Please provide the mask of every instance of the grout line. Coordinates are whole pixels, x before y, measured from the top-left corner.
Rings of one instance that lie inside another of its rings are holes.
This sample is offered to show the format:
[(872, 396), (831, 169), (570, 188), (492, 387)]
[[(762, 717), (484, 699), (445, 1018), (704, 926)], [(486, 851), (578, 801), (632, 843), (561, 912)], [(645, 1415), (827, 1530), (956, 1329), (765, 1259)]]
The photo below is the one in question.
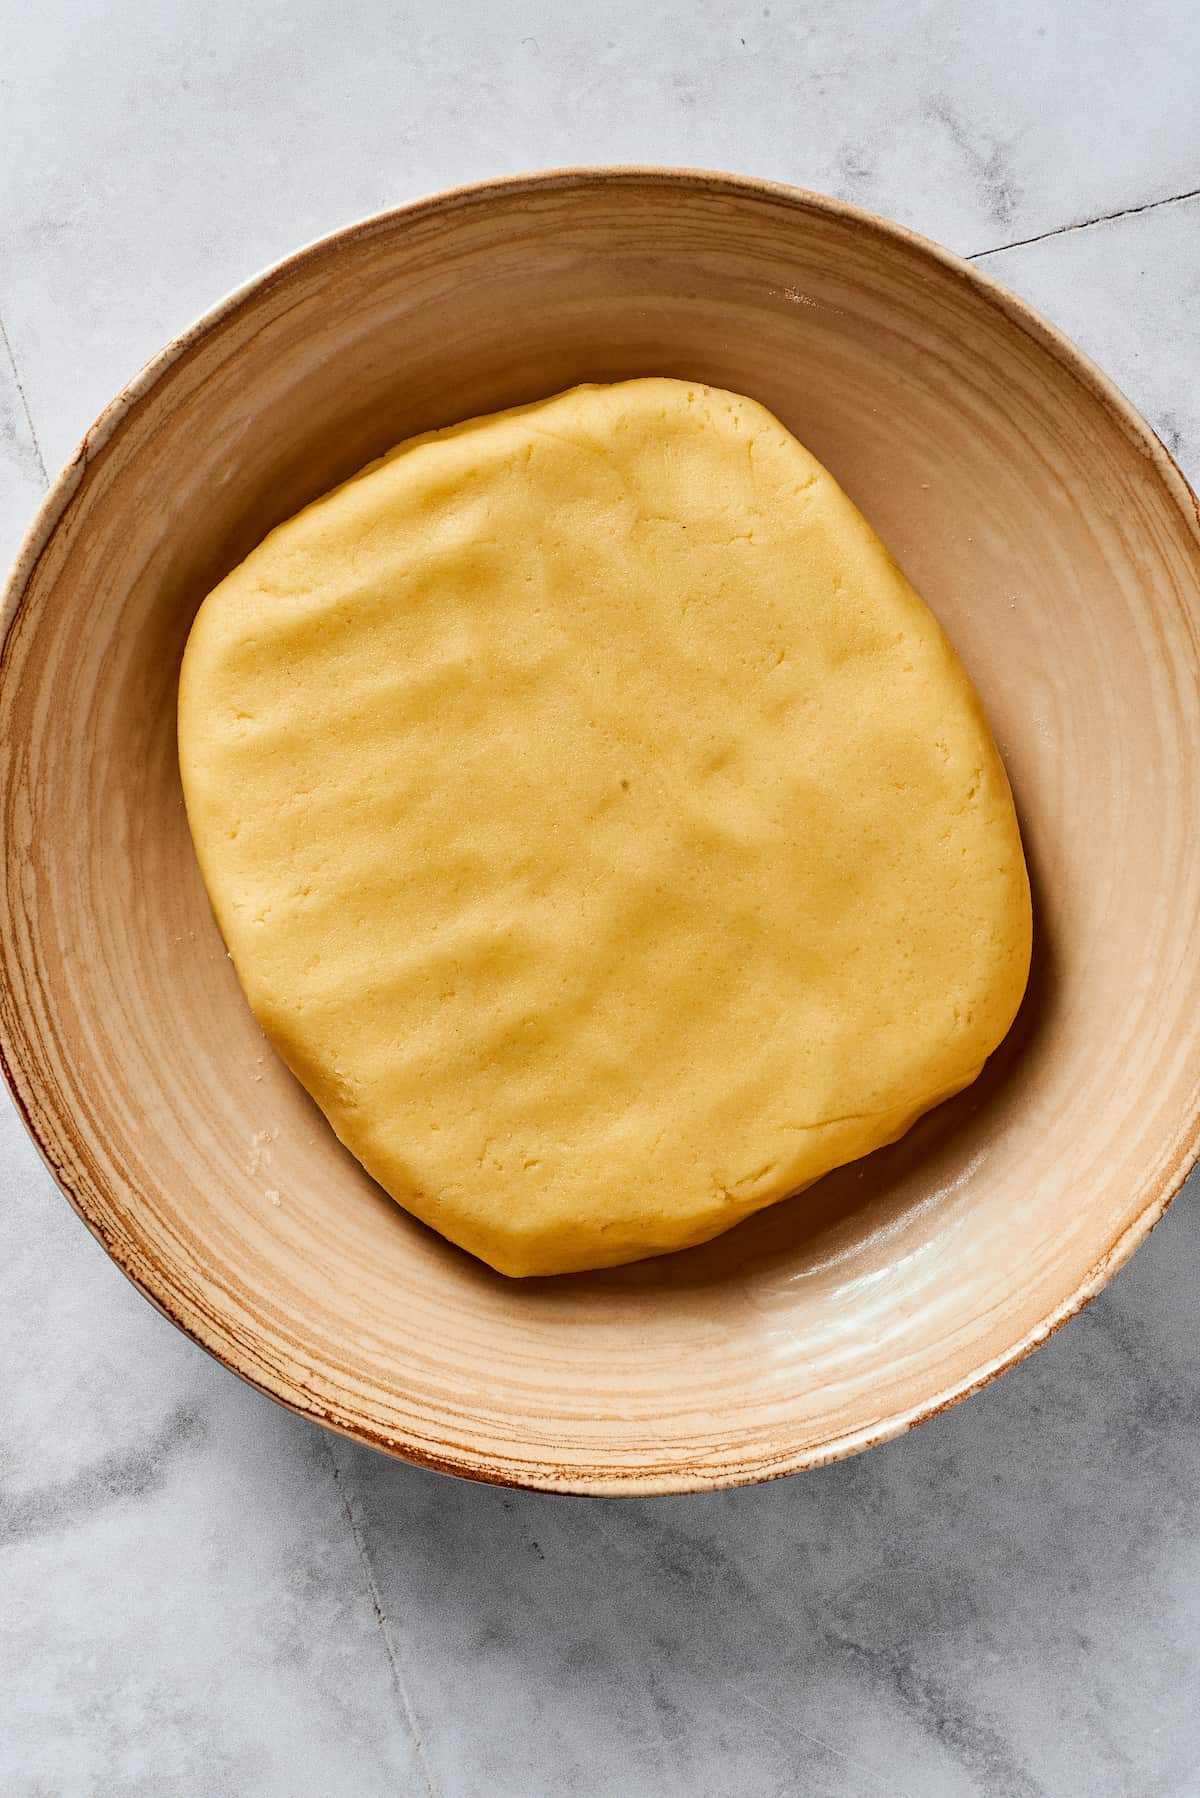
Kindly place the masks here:
[(345, 1486), (332, 1441), (322, 1431), (335, 1482), (365, 1578), (376, 1621), (386, 1652), (393, 1684), (419, 1763), (429, 1798), (439, 1798), (438, 1789), (427, 1759), (424, 1742), (415, 1711), (402, 1675), (390, 1628), (384, 1611), (370, 1556)]
[(968, 254), (965, 260), (976, 261), (986, 257), (1087, 229), (1093, 226), (1152, 211), (1162, 207), (1200, 198), (1200, 186), (1143, 203), (1099, 214), (1087, 219), (1070, 223), (1024, 238)]
[(28, 398), (18, 369), (16, 360), (2, 315), (0, 317), (0, 340), (11, 368), (14, 381), (22, 405), (38, 467), (45, 487), (49, 487), (49, 476), (29, 405)]

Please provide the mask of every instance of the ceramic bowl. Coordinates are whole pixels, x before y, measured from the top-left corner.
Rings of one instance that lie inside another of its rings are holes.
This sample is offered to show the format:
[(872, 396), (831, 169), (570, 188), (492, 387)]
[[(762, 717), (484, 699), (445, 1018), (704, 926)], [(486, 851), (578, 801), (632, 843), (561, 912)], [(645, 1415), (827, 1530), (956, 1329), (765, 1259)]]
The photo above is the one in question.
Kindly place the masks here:
[[(1010, 295), (955, 257), (859, 210), (791, 189), (702, 173), (610, 169), (541, 175), (455, 192), (363, 222), (295, 255), (218, 306), (147, 368), (92, 428), (34, 524), (8, 588), (0, 690), (3, 754), (0, 1026), (5, 1074), (39, 1148), (67, 1196), (116, 1262), (168, 1317), (241, 1376), (302, 1414), (402, 1457), (461, 1475), (557, 1490), (623, 1493), (723, 1487), (805, 1468), (891, 1437), (977, 1387), (1033, 1348), (1098, 1290), (1159, 1218), (1197, 1152), (1200, 1105), (1200, 529), (1191, 493), (1152, 432), (1078, 351)], [(1017, 1026), (976, 1085), (901, 1141), (701, 1249), (602, 1274), (513, 1284), (443, 1242), (394, 1206), (347, 1155), (253, 1024), (210, 914), (184, 820), (173, 730), (177, 668), (191, 618), (204, 593), (272, 527), (400, 438), (570, 387), (655, 372), (729, 387), (763, 400), (835, 472), (945, 624), (983, 696), (1012, 779), (1035, 886), (1036, 966)]]

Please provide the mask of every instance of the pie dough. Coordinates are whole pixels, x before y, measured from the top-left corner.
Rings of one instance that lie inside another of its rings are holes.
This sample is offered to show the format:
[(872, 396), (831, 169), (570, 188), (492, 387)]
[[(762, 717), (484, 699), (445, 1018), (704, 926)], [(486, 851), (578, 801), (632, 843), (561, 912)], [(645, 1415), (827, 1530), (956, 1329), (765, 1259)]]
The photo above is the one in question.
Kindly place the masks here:
[(404, 1208), (507, 1275), (535, 1275), (612, 1265), (697, 1243), (902, 1134), (924, 1111), (971, 1082), (1011, 1025), (1027, 979), (1031, 933), (1029, 887), (1010, 790), (976, 692), (933, 616), (831, 475), (759, 404), (735, 394), (662, 378), (588, 387), (409, 441), (273, 532), (202, 604), (183, 658), (178, 743), (189, 821), (215, 914), (255, 1017), (350, 1150)]

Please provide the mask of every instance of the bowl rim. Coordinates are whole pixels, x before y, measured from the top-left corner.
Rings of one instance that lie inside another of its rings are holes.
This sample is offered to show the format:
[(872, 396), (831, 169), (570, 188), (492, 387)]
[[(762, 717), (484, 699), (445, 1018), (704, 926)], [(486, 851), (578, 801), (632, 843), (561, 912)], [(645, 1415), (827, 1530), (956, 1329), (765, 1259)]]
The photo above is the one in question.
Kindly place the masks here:
[[(908, 247), (972, 289), (1074, 374), (1150, 464), (1178, 509), (1194, 545), (1200, 592), (1200, 503), (1166, 446), (1117, 386), (1073, 341), (971, 260), (896, 222), (849, 202), (782, 182), (692, 167), (599, 164), (540, 169), (463, 184), (363, 216), (312, 240), (235, 286), (146, 362), (99, 414), (50, 485), (17, 551), (0, 595), (0, 729), (7, 709), (6, 675), (9, 637), (37, 567), (91, 465), (167, 372), (220, 329), (239, 309), (300, 269), (359, 237), (504, 196), (538, 195), (600, 185), (661, 186), (724, 194), (833, 218)], [(833, 1462), (897, 1437), (969, 1396), (1030, 1355), (1097, 1295), (1159, 1222), (1200, 1156), (1200, 1105), (1180, 1117), (1163, 1164), (1143, 1184), (1141, 1208), (1069, 1293), (1014, 1342), (932, 1396), (823, 1442), (755, 1450), (738, 1463), (713, 1468), (680, 1463), (668, 1471), (626, 1472), (601, 1464), (556, 1474), (513, 1458), (479, 1457), (463, 1449), (445, 1456), (383, 1432), (365, 1420), (334, 1419), (314, 1393), (298, 1398), (263, 1373), (251, 1372), (235, 1342), (212, 1340), (202, 1320), (148, 1265), (131, 1265), (106, 1227), (105, 1212), (56, 1165), (39, 1127), (37, 1110), (23, 1098), (17, 1066), (28, 1066), (24, 1020), (11, 999), (7, 941), (0, 935), (0, 982), (10, 1003), (0, 1011), (0, 1073), (42, 1161), (77, 1215), (132, 1284), (178, 1329), (246, 1383), (295, 1413), (353, 1440), (425, 1468), (499, 1486), (592, 1496), (684, 1494), (752, 1485)], [(1190, 608), (1200, 652), (1200, 605)], [(65, 1113), (66, 1135), (77, 1135), (76, 1119)]]

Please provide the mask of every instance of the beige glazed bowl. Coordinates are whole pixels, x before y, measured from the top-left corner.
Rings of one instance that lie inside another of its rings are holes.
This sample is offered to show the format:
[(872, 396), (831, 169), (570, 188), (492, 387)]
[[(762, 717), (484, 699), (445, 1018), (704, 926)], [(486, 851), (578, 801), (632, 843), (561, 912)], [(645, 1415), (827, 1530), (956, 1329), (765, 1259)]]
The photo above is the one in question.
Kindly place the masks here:
[[(978, 1386), (1033, 1347), (1100, 1288), (1160, 1216), (1196, 1154), (1200, 1108), (1200, 531), (1190, 492), (1151, 432), (1080, 354), (1011, 297), (954, 257), (854, 209), (796, 191), (711, 174), (620, 170), (542, 175), (459, 192), (372, 219), (302, 252), (225, 302), (158, 358), (99, 420), (49, 496), (8, 586), (0, 692), (3, 757), (0, 1023), (5, 1074), (49, 1167), (108, 1253), (167, 1315), (232, 1369), (301, 1413), (416, 1462), (483, 1479), (589, 1492), (671, 1491), (730, 1485), (804, 1468), (890, 1437)], [(1032, 984), (1013, 1034), (974, 1088), (926, 1118), (906, 1139), (698, 1250), (601, 1274), (512, 1284), (446, 1244), (393, 1206), (349, 1157), (252, 1023), (211, 917), (186, 828), (174, 748), (175, 679), (191, 618), (204, 593), (274, 525), (402, 437), (589, 381), (653, 373), (724, 385), (763, 400), (835, 472), (941, 617), (982, 693), (1012, 778), (1034, 880), (1037, 944)]]

